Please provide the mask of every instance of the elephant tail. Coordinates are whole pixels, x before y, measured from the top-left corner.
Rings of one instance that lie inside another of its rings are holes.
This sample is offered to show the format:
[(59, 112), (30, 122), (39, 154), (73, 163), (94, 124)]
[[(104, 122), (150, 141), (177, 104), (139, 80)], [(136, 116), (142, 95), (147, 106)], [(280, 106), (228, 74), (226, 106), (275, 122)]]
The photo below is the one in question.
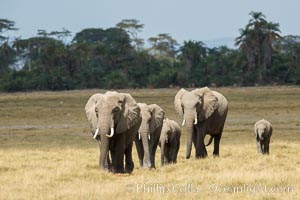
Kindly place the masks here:
[(212, 142), (213, 140), (213, 136), (211, 136), (208, 142), (205, 146), (209, 146)]

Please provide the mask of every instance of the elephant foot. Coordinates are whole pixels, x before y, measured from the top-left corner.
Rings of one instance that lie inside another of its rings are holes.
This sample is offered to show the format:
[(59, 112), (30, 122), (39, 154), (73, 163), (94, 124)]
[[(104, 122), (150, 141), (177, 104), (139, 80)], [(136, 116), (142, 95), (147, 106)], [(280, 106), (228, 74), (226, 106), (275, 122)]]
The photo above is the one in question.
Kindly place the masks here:
[(150, 162), (146, 161), (144, 161), (142, 167), (142, 168), (147, 169), (153, 168), (153, 166)]
[(219, 157), (219, 153), (213, 153), (213, 157)]
[(207, 154), (203, 154), (202, 155), (198, 155), (197, 154), (196, 159), (203, 159), (207, 157)]
[(105, 166), (99, 166), (99, 169), (102, 171), (111, 172), (111, 169)]
[(114, 168), (113, 173), (121, 173), (121, 174), (125, 173), (125, 170), (123, 169), (115, 169)]
[(125, 172), (128, 173), (132, 173), (132, 172), (134, 168), (134, 163), (132, 162), (130, 163), (126, 163), (125, 168)]

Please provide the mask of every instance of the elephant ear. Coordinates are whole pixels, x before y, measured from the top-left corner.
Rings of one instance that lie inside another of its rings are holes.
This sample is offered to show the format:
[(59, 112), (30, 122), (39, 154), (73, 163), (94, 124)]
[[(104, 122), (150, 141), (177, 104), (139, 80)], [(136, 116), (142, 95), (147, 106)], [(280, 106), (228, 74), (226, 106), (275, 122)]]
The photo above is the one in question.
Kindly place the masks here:
[(254, 125), (254, 131), (253, 133), (256, 137), (258, 130), (257, 129), (257, 125), (259, 122), (258, 120)]
[(201, 99), (200, 108), (198, 112), (198, 115), (199, 121), (203, 121), (209, 118), (219, 106), (218, 101), (218, 99), (208, 87), (203, 87), (205, 88), (196, 89), (192, 91), (193, 93), (198, 95), (200, 98)]
[(89, 122), (91, 127), (92, 133), (94, 133), (96, 129), (98, 119), (97, 114), (98, 114), (95, 109), (96, 108), (96, 104), (101, 102), (102, 98), (103, 98), (103, 94), (97, 93), (93, 95), (92, 95), (87, 102), (84, 110), (88, 121)]
[(119, 121), (116, 126), (116, 132), (118, 133), (122, 133), (128, 130), (136, 125), (141, 121), (140, 110), (140, 109), (133, 97), (129, 94), (125, 93), (119, 93), (122, 99), (122, 113)]
[(151, 115), (151, 119), (150, 130), (151, 132), (155, 130), (159, 127), (162, 126), (164, 118), (165, 113), (161, 107), (156, 104), (152, 104), (148, 105), (148, 107), (150, 109)]
[(187, 92), (186, 90), (182, 88), (183, 89), (180, 89), (177, 93), (175, 97), (174, 103), (175, 105), (175, 109), (178, 114), (182, 117), (183, 117), (183, 115), (184, 111), (183, 111), (181, 99), (183, 95)]

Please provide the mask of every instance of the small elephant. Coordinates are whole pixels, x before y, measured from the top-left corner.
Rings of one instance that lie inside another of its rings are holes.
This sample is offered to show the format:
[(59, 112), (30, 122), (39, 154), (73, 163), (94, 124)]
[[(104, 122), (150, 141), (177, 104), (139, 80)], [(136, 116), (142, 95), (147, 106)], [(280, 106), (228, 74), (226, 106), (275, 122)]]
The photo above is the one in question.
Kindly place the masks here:
[(163, 124), (164, 114), (165, 114), (162, 108), (156, 104), (152, 104), (148, 105), (144, 103), (138, 103), (139, 108), (140, 106), (141, 112), (142, 122), (140, 127), (138, 131), (138, 134), (135, 139), (135, 142), (138, 155), (140, 164), (140, 167), (147, 168), (155, 168), (155, 155), (160, 136)]
[(273, 130), (272, 125), (270, 122), (264, 119), (257, 121), (254, 126), (254, 133), (256, 137), (256, 139), (257, 149), (258, 153), (267, 154), (269, 154), (269, 147), (270, 139), (272, 135)]
[(180, 128), (178, 124), (174, 121), (167, 118), (163, 121), (163, 125), (160, 138), (159, 145), (161, 149), (161, 166), (164, 166), (165, 164), (176, 163), (177, 161), (177, 156), (180, 146), (181, 129)]
[[(95, 139), (99, 142), (100, 152), (99, 165), (100, 169), (110, 169), (116, 173), (123, 173), (125, 172), (130, 173), (133, 171), (134, 165), (132, 158), (132, 149), (133, 141), (136, 136), (141, 123), (140, 109), (134, 99), (130, 94), (109, 91), (104, 94), (96, 93), (90, 97), (85, 107), (85, 112), (91, 127), (91, 131)], [(124, 154), (125, 156), (125, 170), (124, 167)], [(109, 158), (109, 152), (111, 157), (111, 164)]]
[[(187, 139), (186, 158), (189, 159), (190, 157), (192, 146), (192, 141), (196, 150), (196, 158), (205, 158), (207, 155), (206, 147), (205, 146), (204, 141), (206, 134), (210, 134), (214, 141), (214, 147), (213, 156), (219, 156), (219, 146), (228, 110), (228, 102), (224, 96), (218, 92), (213, 91), (206, 87), (203, 88), (195, 89), (191, 91), (188, 91), (184, 89), (179, 90), (175, 97), (175, 109), (179, 115), (183, 118), (182, 127), (186, 124), (187, 130)], [(211, 143), (212, 139), (211, 139), (208, 145)]]

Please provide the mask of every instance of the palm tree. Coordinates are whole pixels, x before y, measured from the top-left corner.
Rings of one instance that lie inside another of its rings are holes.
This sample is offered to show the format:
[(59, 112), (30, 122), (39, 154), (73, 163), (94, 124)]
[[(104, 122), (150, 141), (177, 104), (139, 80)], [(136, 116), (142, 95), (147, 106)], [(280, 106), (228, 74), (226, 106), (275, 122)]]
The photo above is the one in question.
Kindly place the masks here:
[(249, 75), (249, 73), (255, 74), (255, 76), (257, 72), (256, 82), (260, 83), (264, 83), (268, 81), (269, 75), (268, 70), (272, 62), (272, 57), (274, 49), (274, 44), (280, 37), (279, 33), (280, 31), (278, 23), (268, 22), (264, 14), (260, 12), (253, 12), (253, 10), (250, 14), (252, 17), (249, 22), (244, 29), (240, 29), (240, 36), (236, 38), (236, 42), (235, 45), (239, 46), (240, 50), (246, 55), (247, 61), (247, 67), (245, 75)]

